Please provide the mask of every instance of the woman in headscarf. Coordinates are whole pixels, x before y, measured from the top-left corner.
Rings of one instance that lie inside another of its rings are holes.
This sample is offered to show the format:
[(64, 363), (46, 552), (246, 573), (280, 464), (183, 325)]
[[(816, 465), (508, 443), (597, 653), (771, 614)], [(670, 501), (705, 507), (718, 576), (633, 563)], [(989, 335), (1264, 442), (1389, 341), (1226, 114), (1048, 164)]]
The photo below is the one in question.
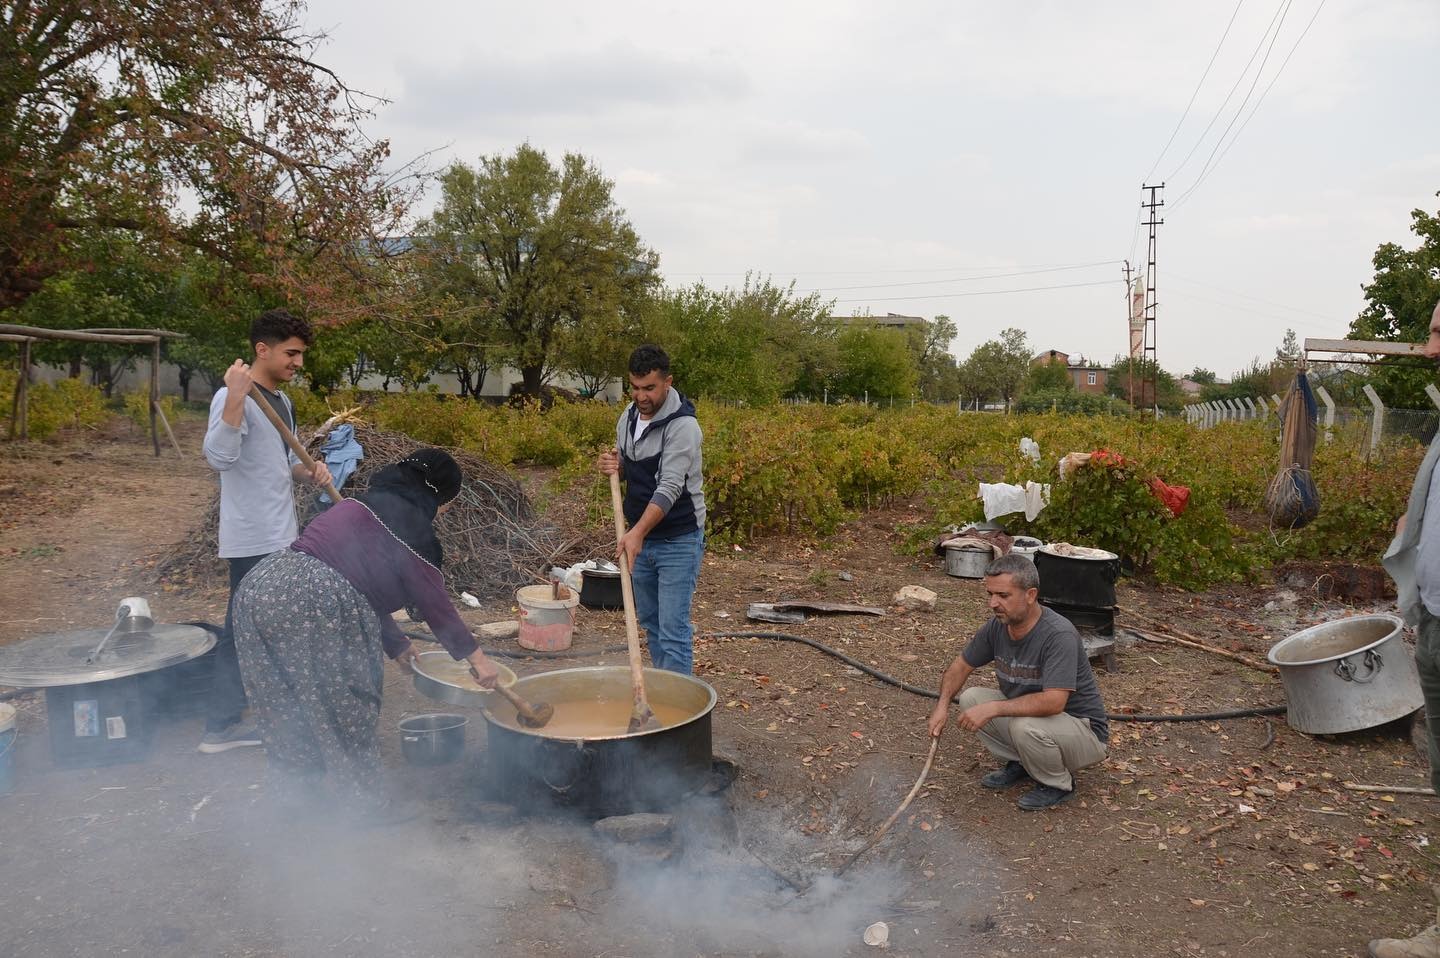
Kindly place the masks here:
[(234, 602), (236, 641), (246, 687), (266, 749), (273, 786), (281, 799), (304, 800), (330, 789), (361, 814), (385, 814), (386, 804), (380, 787), (380, 756), (376, 727), (380, 711), (384, 653), (406, 665), (414, 653), (390, 614), (404, 607), (416, 608), (445, 649), (457, 661), (467, 658), (486, 687), (499, 675), (453, 607), (440, 572), (444, 552), (433, 528), (434, 518), (448, 508), (461, 488), (462, 476), (456, 460), (439, 449), (418, 449), (399, 462), (376, 471), (364, 495), (343, 500), (313, 520), (292, 546), (263, 560), (245, 578)]

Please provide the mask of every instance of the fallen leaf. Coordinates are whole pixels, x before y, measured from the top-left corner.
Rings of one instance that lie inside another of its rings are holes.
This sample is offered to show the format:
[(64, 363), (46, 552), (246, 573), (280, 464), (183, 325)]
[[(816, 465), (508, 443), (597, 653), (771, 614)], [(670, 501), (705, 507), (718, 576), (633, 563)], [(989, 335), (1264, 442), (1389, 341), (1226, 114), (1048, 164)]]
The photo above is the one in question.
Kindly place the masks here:
[(1320, 870), (1320, 866), (1318, 864), (1311, 862), (1306, 862), (1301, 866), (1304, 870), (1312, 872)]
[(1207, 901), (1203, 899), (1191, 898), (1189, 900), (1191, 905), (1197, 908), (1202, 908), (1207, 905)]

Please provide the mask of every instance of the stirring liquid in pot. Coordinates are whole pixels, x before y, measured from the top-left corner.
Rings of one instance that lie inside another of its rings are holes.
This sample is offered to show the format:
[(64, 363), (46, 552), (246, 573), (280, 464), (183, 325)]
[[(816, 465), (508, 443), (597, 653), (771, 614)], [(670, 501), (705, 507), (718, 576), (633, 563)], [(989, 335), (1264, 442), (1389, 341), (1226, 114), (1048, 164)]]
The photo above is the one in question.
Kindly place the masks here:
[[(554, 707), (554, 715), (541, 731), (546, 736), (580, 739), (621, 735), (626, 734), (633, 708), (633, 700), (628, 698), (608, 700), (558, 701), (549, 703)], [(660, 727), (668, 727), (679, 724), (693, 717), (693, 712), (676, 706), (651, 702), (650, 706)]]

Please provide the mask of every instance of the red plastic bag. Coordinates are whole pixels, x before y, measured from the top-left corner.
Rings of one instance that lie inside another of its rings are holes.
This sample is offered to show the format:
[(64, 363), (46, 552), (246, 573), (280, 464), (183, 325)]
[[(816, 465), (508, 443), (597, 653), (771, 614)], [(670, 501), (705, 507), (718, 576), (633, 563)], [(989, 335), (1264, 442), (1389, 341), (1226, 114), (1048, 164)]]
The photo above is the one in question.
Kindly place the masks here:
[(1170, 486), (1158, 478), (1153, 478), (1150, 483), (1151, 490), (1167, 509), (1173, 518), (1178, 517), (1183, 513), (1188, 505), (1191, 491), (1188, 486)]

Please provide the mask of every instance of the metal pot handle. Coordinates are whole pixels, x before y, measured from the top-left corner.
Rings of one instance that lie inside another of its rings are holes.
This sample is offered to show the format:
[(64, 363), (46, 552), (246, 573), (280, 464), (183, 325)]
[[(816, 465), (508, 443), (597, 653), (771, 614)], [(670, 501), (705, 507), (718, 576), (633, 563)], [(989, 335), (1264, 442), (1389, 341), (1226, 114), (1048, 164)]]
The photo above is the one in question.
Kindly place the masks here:
[[(568, 782), (563, 785), (558, 785), (550, 780), (547, 767), (549, 763), (544, 761), (537, 763), (538, 775), (549, 788), (557, 794), (564, 795), (578, 782), (586, 777), (593, 762), (593, 753), (582, 741), (573, 743), (580, 756), (572, 762), (572, 774)], [(541, 747), (543, 751), (554, 753), (564, 751), (568, 746), (547, 744)]]
[(1349, 657), (1342, 658), (1336, 662), (1334, 670), (1336, 675), (1345, 681), (1353, 682), (1357, 684), (1368, 684), (1372, 682), (1383, 668), (1383, 659), (1377, 651), (1372, 649), (1364, 651), (1363, 664), (1367, 671), (1363, 678), (1357, 674), (1356, 667), (1350, 663)]

